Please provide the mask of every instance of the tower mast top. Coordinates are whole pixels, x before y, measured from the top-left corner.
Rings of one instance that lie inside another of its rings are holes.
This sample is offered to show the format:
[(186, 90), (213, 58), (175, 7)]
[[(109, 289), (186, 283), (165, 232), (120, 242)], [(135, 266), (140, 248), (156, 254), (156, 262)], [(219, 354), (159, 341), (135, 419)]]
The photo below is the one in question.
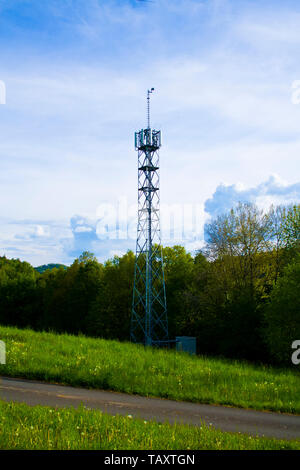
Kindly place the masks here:
[(151, 88), (151, 89), (147, 91), (147, 128), (150, 129), (150, 95), (154, 90), (154, 88)]

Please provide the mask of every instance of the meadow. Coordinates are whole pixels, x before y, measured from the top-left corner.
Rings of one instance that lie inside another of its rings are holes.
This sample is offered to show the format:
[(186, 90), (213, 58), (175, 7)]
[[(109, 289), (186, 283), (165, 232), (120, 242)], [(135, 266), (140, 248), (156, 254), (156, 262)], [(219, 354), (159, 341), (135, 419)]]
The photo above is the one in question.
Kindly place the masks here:
[(126, 417), (117, 415), (112, 417), (97, 410), (90, 410), (83, 407), (76, 409), (72, 408), (58, 409), (40, 406), (31, 407), (24, 404), (7, 403), (0, 400), (0, 449), (45, 450), (159, 450), (292, 450), (300, 450), (300, 442), (253, 437), (241, 434), (218, 431), (204, 424), (200, 427), (179, 424), (173, 425), (138, 419), (132, 419), (130, 415)]
[(82, 387), (113, 390), (132, 394), (195, 402), (300, 414), (300, 369), (282, 369), (261, 365), (253, 365), (245, 362), (196, 356), (170, 350), (155, 349), (132, 344), (86, 337), (33, 331), (0, 326), (0, 339), (6, 343), (7, 355), (6, 365), (0, 365), (0, 375), (25, 378)]

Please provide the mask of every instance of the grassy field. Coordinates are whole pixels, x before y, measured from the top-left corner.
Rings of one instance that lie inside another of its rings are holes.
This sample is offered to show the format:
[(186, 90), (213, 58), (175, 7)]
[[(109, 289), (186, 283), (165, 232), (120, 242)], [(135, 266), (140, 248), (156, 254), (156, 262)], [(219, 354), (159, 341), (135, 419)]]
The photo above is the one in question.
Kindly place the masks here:
[(262, 410), (270, 410), (300, 414), (300, 368), (293, 370), (287, 370), (251, 365), (241, 362), (202, 357), (192, 357), (185, 353), (147, 348), (127, 343), (67, 335), (60, 335), (49, 333), (41, 333), (0, 326), (0, 339), (5, 341), (7, 350), (7, 365), (0, 365), (0, 375), (26, 378), (83, 387), (107, 389), (146, 396), (152, 396), (203, 403), (210, 403)]
[(100, 450), (162, 450), (229, 450), (300, 450), (300, 442), (251, 437), (245, 435), (218, 431), (203, 424), (200, 428), (186, 425), (174, 425), (143, 421), (143, 420), (120, 416), (112, 416), (93, 410), (88, 410), (83, 407), (76, 409), (72, 408), (60, 409), (39, 406), (31, 407), (24, 404), (7, 403), (0, 401), (0, 449), (71, 450)]

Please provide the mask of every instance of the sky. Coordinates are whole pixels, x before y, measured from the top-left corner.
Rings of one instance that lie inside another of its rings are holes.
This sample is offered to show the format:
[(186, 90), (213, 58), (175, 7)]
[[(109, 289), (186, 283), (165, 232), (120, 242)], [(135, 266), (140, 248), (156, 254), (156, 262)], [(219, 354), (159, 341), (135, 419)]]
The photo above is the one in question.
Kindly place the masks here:
[(162, 237), (164, 245), (181, 244), (193, 253), (204, 244), (204, 223), (227, 211), (240, 201), (251, 201), (266, 211), (272, 205), (300, 203), (300, 66), (299, 57), (300, 35), (300, 5), (299, 1), (255, 0), (47, 0), (0, 0), (0, 255), (27, 261), (35, 266), (50, 263), (70, 264), (85, 250), (91, 251), (102, 261), (135, 248), (137, 188), (137, 154), (134, 148), (134, 132), (146, 126), (146, 93), (149, 88), (155, 88), (151, 98), (151, 126), (162, 131), (162, 146), (160, 150), (160, 166)]

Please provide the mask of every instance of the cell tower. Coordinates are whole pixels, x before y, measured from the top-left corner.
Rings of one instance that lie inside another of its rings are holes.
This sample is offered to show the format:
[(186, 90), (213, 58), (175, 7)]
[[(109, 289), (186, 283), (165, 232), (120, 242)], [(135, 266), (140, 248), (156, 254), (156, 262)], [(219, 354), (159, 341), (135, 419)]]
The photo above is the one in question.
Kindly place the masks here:
[(150, 95), (155, 89), (151, 88), (147, 93), (147, 128), (135, 133), (135, 148), (138, 152), (138, 218), (135, 267), (131, 324), (131, 341), (148, 345), (160, 345), (169, 341), (164, 273), (161, 242), (159, 204), (160, 206), (159, 185), (159, 149), (161, 145), (161, 132), (150, 128)]

